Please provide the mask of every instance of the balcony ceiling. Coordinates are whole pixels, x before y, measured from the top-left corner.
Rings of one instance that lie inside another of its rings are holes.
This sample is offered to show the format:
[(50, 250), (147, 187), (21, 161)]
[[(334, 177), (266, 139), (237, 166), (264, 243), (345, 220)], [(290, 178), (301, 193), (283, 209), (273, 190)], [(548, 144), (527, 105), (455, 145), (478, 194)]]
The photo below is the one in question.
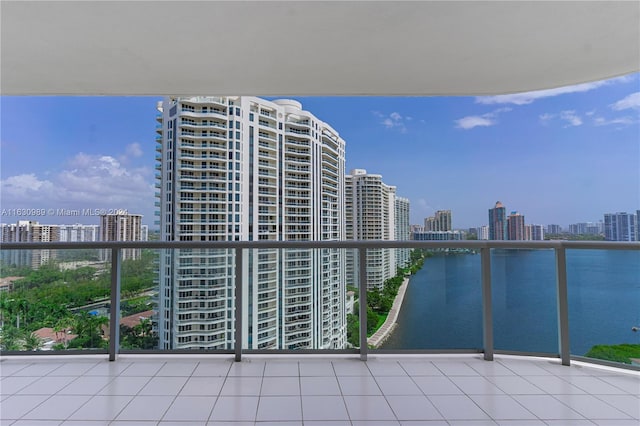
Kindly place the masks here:
[(3, 95), (180, 95), (211, 94), (298, 95), (489, 95), (544, 89), (618, 76), (640, 70), (640, 1), (568, 1), (564, 2), (516, 1), (293, 1), (1, 1), (1, 34), (0, 90)]

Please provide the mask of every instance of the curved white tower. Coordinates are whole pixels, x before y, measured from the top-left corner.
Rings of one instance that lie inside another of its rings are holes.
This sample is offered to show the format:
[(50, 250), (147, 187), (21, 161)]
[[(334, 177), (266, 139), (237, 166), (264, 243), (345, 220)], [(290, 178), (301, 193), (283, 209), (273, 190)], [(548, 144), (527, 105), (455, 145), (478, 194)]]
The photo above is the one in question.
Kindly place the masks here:
[[(331, 127), (303, 109), (299, 102), (292, 100), (269, 101), (254, 97), (193, 97), (167, 99), (163, 102), (159, 128), (158, 180), (161, 234), (166, 241), (344, 240), (344, 187), (345, 143)], [(346, 340), (344, 261), (341, 250), (261, 250), (246, 251), (244, 269), (244, 347), (252, 349), (343, 348)], [(158, 325), (161, 348), (196, 348), (229, 349), (234, 343), (233, 252), (225, 250), (210, 251), (184, 250), (162, 255)]]

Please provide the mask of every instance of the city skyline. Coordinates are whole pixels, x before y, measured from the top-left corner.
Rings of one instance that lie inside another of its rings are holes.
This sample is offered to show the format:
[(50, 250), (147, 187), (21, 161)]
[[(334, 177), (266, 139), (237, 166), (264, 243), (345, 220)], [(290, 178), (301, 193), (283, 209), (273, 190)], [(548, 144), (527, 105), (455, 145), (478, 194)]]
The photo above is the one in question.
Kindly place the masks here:
[[(528, 223), (566, 225), (579, 222), (598, 222), (608, 212), (634, 212), (640, 204), (639, 131), (640, 82), (638, 73), (619, 78), (542, 91), (500, 96), (411, 98), (407, 97), (297, 97), (305, 109), (333, 126), (346, 143), (346, 169), (362, 168), (381, 176), (411, 202), (410, 223), (420, 224), (437, 210), (452, 210), (453, 229), (487, 225), (486, 211), (499, 199), (509, 208), (526, 214)], [(143, 222), (154, 228), (155, 106), (160, 97), (1, 97), (1, 209), (31, 208), (78, 209), (98, 208), (121, 209), (144, 216)], [(30, 218), (45, 223), (97, 223), (95, 217), (20, 217), (3, 215), (1, 222), (8, 223)]]

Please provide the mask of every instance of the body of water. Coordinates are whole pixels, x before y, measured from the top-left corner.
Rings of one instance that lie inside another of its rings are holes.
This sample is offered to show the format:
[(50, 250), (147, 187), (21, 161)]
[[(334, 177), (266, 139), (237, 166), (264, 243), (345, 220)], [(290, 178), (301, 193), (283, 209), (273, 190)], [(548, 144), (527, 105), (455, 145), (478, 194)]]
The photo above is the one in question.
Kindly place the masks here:
[[(408, 349), (482, 349), (482, 303), (480, 255), (458, 254), (454, 255), (437, 255), (426, 260), (423, 269), (411, 278), (399, 317), (397, 327), (381, 348)], [(633, 326), (640, 326), (640, 251), (567, 250), (567, 268), (568, 280), (571, 354), (584, 355), (594, 344), (640, 343), (640, 332), (631, 331)], [(492, 293), (495, 349), (519, 351), (558, 353), (558, 332), (556, 290), (555, 255), (553, 250), (492, 250)]]

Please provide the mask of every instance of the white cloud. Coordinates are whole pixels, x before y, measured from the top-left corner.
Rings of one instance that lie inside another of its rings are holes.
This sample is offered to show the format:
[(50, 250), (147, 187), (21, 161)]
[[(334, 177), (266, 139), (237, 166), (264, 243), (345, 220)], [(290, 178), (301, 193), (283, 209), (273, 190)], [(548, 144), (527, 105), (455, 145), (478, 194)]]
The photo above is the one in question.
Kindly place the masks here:
[(613, 84), (630, 82), (634, 78), (627, 76), (623, 76), (612, 79), (575, 85), (537, 91), (503, 95), (491, 96), (486, 96), (476, 97), (476, 103), (485, 104), (505, 104), (524, 105), (529, 104), (539, 99), (572, 93), (587, 92), (598, 88), (604, 86)]
[(402, 120), (402, 116), (398, 113), (396, 112), (394, 112), (390, 114), (390, 118), (395, 121), (400, 121)]
[(382, 119), (381, 122), (385, 128), (390, 129), (394, 129), (399, 130), (402, 134), (407, 132), (405, 121), (410, 121), (412, 117), (404, 117), (397, 112), (393, 112), (387, 116), (386, 116), (378, 111), (371, 111), (375, 116)]
[(619, 125), (624, 126), (632, 124), (635, 122), (631, 117), (626, 116), (618, 118), (608, 120), (603, 117), (596, 117), (594, 120), (594, 125), (598, 126), (615, 125)]
[(494, 120), (480, 116), (468, 116), (461, 119), (455, 120), (457, 126), (455, 127), (461, 128), (466, 130), (471, 129), (475, 127), (486, 127), (495, 125), (498, 121)]
[(539, 117), (542, 124), (547, 125), (549, 121), (556, 117), (555, 116), (554, 114), (546, 113), (539, 115)]
[(564, 127), (579, 126), (583, 124), (581, 117), (580, 117), (576, 114), (575, 110), (569, 110), (565, 111), (562, 111), (559, 116), (561, 119), (566, 121), (569, 123)]
[(131, 144), (130, 144), (126, 147), (126, 151), (125, 151), (128, 156), (135, 157), (139, 157), (143, 155), (143, 152), (140, 144), (136, 142)]
[(56, 190), (55, 186), (51, 181), (38, 179), (35, 174), (31, 173), (12, 176), (0, 181), (0, 191), (2, 194), (4, 206), (10, 205), (6, 201), (16, 198), (20, 198), (29, 201), (39, 200), (41, 196), (50, 194)]
[(611, 109), (618, 111), (631, 108), (636, 109), (640, 108), (640, 92), (635, 92), (616, 102), (610, 105)]
[[(79, 153), (68, 162), (68, 167), (60, 172), (49, 174), (46, 179), (40, 178), (34, 173), (11, 176), (0, 181), (0, 188), (4, 208), (54, 208), (85, 209), (90, 208), (125, 209), (132, 213), (150, 214), (153, 209), (154, 193), (151, 170), (146, 168), (136, 169), (127, 169), (115, 157), (90, 155)], [(87, 218), (87, 222), (93, 222), (95, 218)]]
[(457, 128), (461, 128), (465, 130), (471, 129), (475, 127), (486, 127), (495, 125), (498, 123), (497, 119), (498, 115), (502, 113), (511, 111), (513, 109), (509, 107), (503, 107), (482, 115), (478, 116), (468, 116), (454, 121)]

